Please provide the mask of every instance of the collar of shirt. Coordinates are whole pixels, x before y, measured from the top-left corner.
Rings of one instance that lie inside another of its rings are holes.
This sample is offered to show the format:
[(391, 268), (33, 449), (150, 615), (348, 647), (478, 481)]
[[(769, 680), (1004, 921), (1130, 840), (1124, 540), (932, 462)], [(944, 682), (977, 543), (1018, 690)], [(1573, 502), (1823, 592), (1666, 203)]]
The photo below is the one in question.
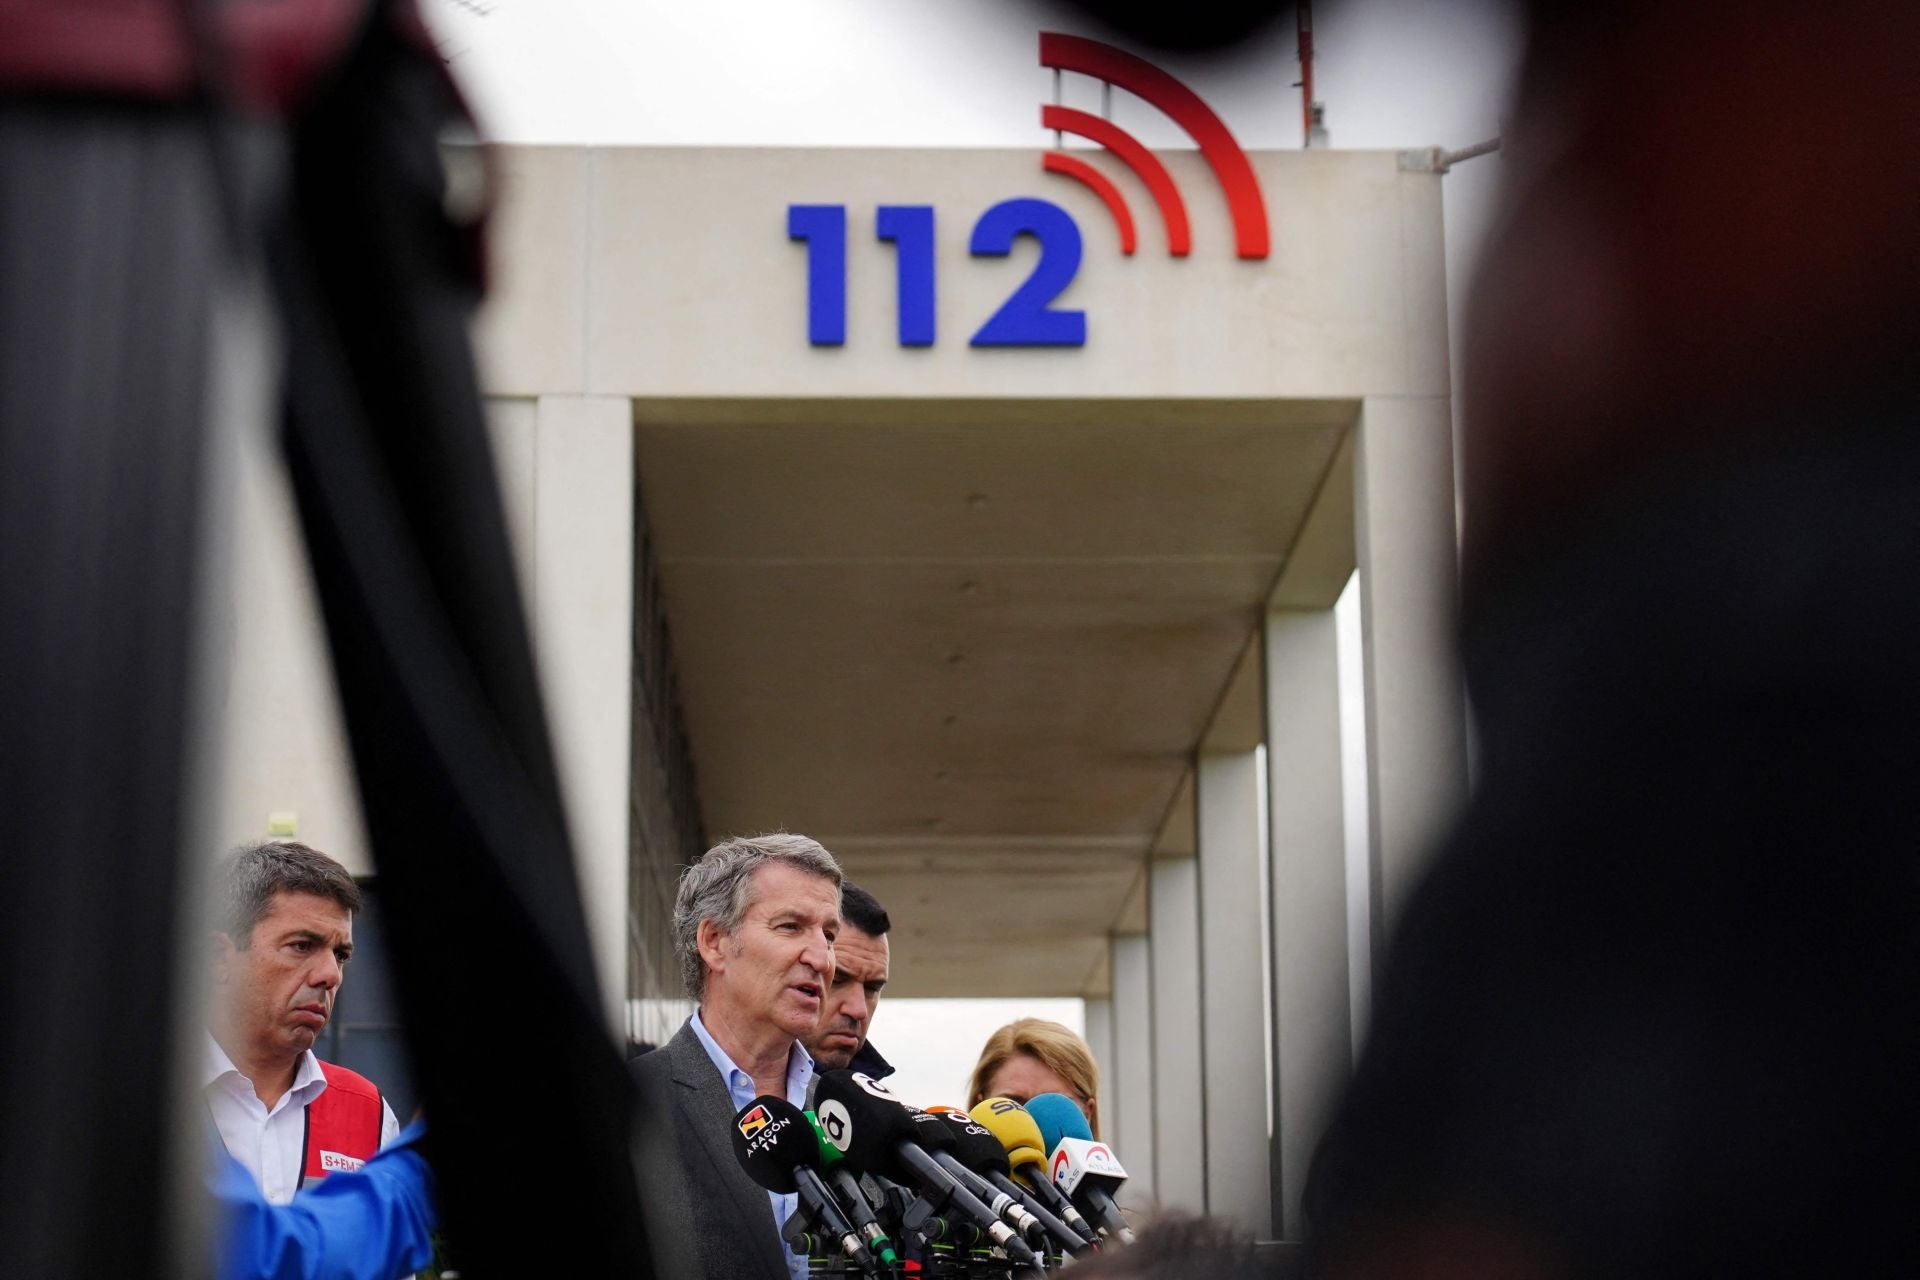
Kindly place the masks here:
[[(691, 1019), (692, 1028), (710, 1060), (728, 1086), (730, 1096), (737, 1110), (743, 1108), (759, 1094), (750, 1075), (736, 1065), (706, 1029), (700, 1013), (697, 1009)], [(790, 1048), (786, 1077), (786, 1099), (796, 1106), (805, 1107), (806, 1094), (815, 1066), (814, 1061), (797, 1039)]]
[(870, 1040), (864, 1042), (848, 1064), (848, 1069), (864, 1074), (877, 1082), (893, 1074), (896, 1070), (893, 1065), (884, 1058)]
[[(237, 1068), (209, 1031), (205, 1037), (202, 1072), (203, 1089), (211, 1091), (217, 1086), (237, 1100), (258, 1102), (252, 1081)], [(304, 1107), (326, 1089), (327, 1083), (317, 1057), (310, 1050), (302, 1052), (292, 1086), (274, 1106), (274, 1113), (287, 1106)]]

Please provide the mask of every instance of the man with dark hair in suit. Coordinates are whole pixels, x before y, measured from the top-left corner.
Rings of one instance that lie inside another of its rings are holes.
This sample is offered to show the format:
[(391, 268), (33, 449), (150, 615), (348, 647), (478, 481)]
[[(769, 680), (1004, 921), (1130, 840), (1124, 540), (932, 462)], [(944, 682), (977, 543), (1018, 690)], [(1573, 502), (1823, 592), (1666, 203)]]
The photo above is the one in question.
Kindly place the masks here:
[(804, 1108), (815, 1064), (801, 1039), (815, 1031), (834, 972), (834, 946), (841, 927), (841, 871), (831, 854), (807, 837), (780, 833), (729, 840), (712, 848), (682, 875), (673, 922), (684, 982), (699, 1007), (667, 1045), (631, 1063), (641, 1097), (640, 1167), (658, 1275), (726, 1280), (805, 1280), (807, 1260), (787, 1249), (778, 1230), (797, 1206), (797, 1196), (768, 1192), (746, 1174), (735, 1156), (731, 1135), (733, 1117), (757, 1096), (775, 1095)]
[(806, 1044), (818, 1068), (850, 1068), (879, 1081), (895, 1071), (867, 1039), (875, 1009), (889, 977), (890, 950), (887, 935), (892, 924), (884, 908), (870, 892), (848, 881), (842, 884), (841, 911), (844, 923), (834, 948), (836, 969), (817, 1025)]

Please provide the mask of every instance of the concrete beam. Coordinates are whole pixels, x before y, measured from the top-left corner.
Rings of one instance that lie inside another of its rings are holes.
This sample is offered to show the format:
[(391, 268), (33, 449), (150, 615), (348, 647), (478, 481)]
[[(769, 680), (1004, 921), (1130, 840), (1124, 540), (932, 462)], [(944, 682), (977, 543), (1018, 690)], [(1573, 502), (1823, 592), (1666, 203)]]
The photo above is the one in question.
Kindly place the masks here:
[(1261, 667), (1262, 660), (1259, 635), (1251, 637), (1235, 663), (1201, 740), (1200, 750), (1205, 753), (1251, 752), (1262, 743), (1264, 713)]
[(1330, 461), (1270, 598), (1270, 607), (1290, 609), (1329, 609), (1337, 602), (1357, 566), (1354, 455), (1358, 428), (1348, 430)]
[(1195, 778), (1194, 772), (1190, 769), (1184, 773), (1162, 821), (1151, 848), (1153, 857), (1193, 857), (1197, 851), (1196, 837)]

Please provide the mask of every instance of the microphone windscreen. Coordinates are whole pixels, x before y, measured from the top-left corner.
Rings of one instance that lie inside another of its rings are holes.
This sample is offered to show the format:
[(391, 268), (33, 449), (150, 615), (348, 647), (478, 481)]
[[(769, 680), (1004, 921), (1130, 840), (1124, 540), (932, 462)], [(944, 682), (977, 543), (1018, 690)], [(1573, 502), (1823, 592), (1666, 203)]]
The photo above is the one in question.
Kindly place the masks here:
[(1062, 1137), (1073, 1137), (1091, 1140), (1093, 1136), (1085, 1115), (1073, 1100), (1060, 1093), (1044, 1093), (1029, 1099), (1025, 1106), (1041, 1133), (1047, 1151), (1050, 1155)]
[(956, 1140), (955, 1154), (962, 1164), (978, 1173), (1010, 1174), (1009, 1158), (999, 1140), (988, 1130), (974, 1121), (967, 1113), (954, 1108), (936, 1107), (927, 1110), (947, 1123), (949, 1131)]
[(875, 1173), (909, 1183), (912, 1175), (899, 1167), (897, 1149), (902, 1142), (938, 1150), (955, 1145), (944, 1121), (901, 1103), (893, 1094), (861, 1074), (842, 1069), (818, 1072), (809, 1092), (820, 1131), (856, 1171)]
[(1035, 1164), (1045, 1165), (1048, 1150), (1044, 1137), (1032, 1117), (1021, 1104), (1004, 1097), (985, 1098), (969, 1112), (974, 1121), (987, 1129), (1001, 1144), (1013, 1169)]
[(818, 1118), (812, 1110), (802, 1112), (814, 1134), (820, 1157), (820, 1167), (824, 1170), (829, 1170), (843, 1158), (842, 1152), (830, 1142), (820, 1128)]
[(736, 1115), (731, 1133), (736, 1156), (753, 1181), (771, 1191), (787, 1195), (796, 1189), (794, 1171), (801, 1166), (817, 1168), (820, 1164), (819, 1143), (803, 1112), (784, 1099), (769, 1095), (755, 1099)]

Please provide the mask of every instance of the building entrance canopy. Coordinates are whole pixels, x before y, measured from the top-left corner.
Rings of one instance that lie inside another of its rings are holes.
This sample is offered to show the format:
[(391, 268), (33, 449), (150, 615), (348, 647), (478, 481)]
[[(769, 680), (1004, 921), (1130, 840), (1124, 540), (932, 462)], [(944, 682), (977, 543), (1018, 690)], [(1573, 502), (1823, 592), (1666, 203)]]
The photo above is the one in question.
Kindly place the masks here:
[[(895, 991), (920, 995), (1106, 994), (1111, 933), (1144, 931), (1149, 856), (1192, 851), (1192, 761), (1210, 733), (1259, 741), (1258, 630), (1290, 563), (1294, 604), (1330, 605), (1353, 566), (1353, 440), (1364, 402), (1416, 402), (1444, 435), (1447, 376), (1438, 179), (1387, 153), (1260, 153), (1251, 157), (1273, 226), (1268, 257), (1239, 258), (1227, 203), (1198, 152), (1161, 155), (1191, 223), (1191, 252), (1176, 258), (1140, 189), (1137, 252), (1123, 255), (1113, 213), (1092, 187), (1044, 171), (1036, 152), (512, 149), (502, 153), (504, 201), (494, 232), (496, 293), (482, 320), (483, 373), (509, 434), (544, 437), (506, 449), (508, 492), (535, 529), (567, 498), (515, 466), (627, 470), (659, 578), (703, 822), (711, 837), (778, 827), (819, 836), (895, 913)], [(1046, 309), (1085, 317), (1079, 345), (975, 345), (974, 336), (1026, 279), (1062, 254), (1060, 228), (1038, 225), (1005, 255), (971, 253), (985, 214), (1011, 200), (1055, 206), (1079, 239), (1079, 260)], [(585, 642), (562, 634), (544, 652), (562, 731), (611, 690), (554, 667)], [(629, 548), (575, 545), (610, 577), (633, 573)], [(657, 919), (663, 883), (634, 914)], [(561, 458), (611, 446), (596, 464)]]

